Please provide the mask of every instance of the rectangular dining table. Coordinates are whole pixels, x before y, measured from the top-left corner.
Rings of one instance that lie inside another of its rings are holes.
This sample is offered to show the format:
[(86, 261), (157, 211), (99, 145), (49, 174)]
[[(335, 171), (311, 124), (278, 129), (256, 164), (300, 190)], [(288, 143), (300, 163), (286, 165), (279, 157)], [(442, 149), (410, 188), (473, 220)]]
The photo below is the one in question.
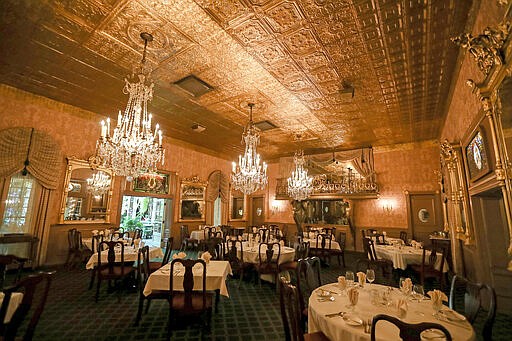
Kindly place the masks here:
[[(206, 267), (206, 291), (216, 291), (216, 302), (215, 306), (217, 311), (219, 299), (219, 295), (229, 297), (229, 295), (226, 283), (227, 276), (232, 274), (232, 270), (229, 261), (218, 261), (210, 260)], [(171, 264), (168, 263), (150, 275), (144, 288), (143, 294), (146, 296), (150, 295), (154, 291), (170, 291), (170, 276), (171, 278), (170, 268)], [(178, 290), (182, 289), (184, 273), (184, 268), (177, 265), (175, 267), (175, 272), (173, 275), (173, 287)], [(202, 290), (202, 267), (197, 265), (193, 268), (194, 282), (194, 290)]]
[[(138, 248), (131, 246), (124, 246), (124, 262), (132, 262), (137, 261), (138, 253)], [(150, 247), (149, 252), (149, 258), (163, 258), (163, 250), (159, 247)], [(89, 259), (86, 265), (86, 269), (93, 269), (98, 263), (98, 255), (96, 251)], [(101, 259), (102, 263), (106, 263), (108, 255), (108, 250), (101, 251)], [(120, 252), (116, 252), (116, 261), (120, 261)]]

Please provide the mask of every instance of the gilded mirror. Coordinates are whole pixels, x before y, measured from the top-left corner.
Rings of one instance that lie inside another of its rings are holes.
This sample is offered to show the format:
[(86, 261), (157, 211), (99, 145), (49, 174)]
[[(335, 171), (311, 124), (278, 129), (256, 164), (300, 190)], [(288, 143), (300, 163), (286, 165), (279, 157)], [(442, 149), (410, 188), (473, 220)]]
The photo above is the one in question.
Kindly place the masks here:
[(110, 223), (110, 204), (112, 193), (113, 176), (111, 171), (100, 167), (92, 166), (86, 161), (73, 158), (68, 158), (61, 206), (60, 219), (60, 223), (75, 223), (79, 222), (88, 223)]
[(179, 222), (188, 221), (205, 221), (205, 197), (207, 182), (201, 182), (197, 176), (189, 179), (183, 179), (181, 182), (180, 193)]
[(246, 196), (242, 192), (231, 189), (230, 193), (229, 210), (230, 214), (229, 219), (231, 221), (245, 221), (247, 216), (247, 207)]

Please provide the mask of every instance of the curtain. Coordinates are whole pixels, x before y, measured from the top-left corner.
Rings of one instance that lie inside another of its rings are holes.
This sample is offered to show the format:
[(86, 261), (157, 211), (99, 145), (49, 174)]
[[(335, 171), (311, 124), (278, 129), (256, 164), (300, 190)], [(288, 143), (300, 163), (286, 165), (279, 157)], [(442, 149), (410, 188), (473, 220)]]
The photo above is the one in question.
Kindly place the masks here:
[(26, 171), (33, 175), (42, 186), (49, 189), (56, 189), (59, 183), (63, 157), (58, 145), (51, 136), (44, 132), (26, 127), (19, 127), (15, 128), (11, 128), (0, 131), (0, 177), (5, 178), (10, 176), (20, 171)]
[(228, 177), (219, 170), (217, 170), (212, 172), (208, 178), (208, 185), (206, 191), (206, 196), (205, 198), (206, 202), (214, 202), (220, 194), (221, 200), (223, 203), (227, 203), (229, 200), (229, 181)]

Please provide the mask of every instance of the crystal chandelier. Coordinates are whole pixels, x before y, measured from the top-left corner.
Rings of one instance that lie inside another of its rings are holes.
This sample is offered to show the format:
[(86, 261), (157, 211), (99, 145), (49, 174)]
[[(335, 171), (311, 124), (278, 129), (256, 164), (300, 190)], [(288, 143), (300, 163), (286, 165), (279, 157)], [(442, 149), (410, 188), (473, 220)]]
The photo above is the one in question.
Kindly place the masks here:
[(87, 192), (92, 194), (94, 196), (100, 196), (106, 193), (110, 189), (111, 181), (111, 177), (107, 174), (101, 171), (97, 171), (99, 172), (93, 174), (92, 177), (87, 179)]
[(288, 180), (288, 188), (287, 186), (288, 195), (295, 200), (304, 200), (310, 196), (313, 190), (313, 177), (309, 177), (307, 169), (304, 168), (305, 160), (304, 155), (302, 150), (297, 150), (299, 151), (295, 152), (294, 159), (295, 169), (292, 173)]
[(250, 120), (243, 132), (242, 139), (245, 143), (245, 152), (243, 156), (239, 155), (238, 166), (234, 161), (232, 164), (232, 172), (231, 179), (235, 190), (239, 190), (245, 194), (249, 195), (259, 189), (263, 189), (267, 184), (268, 180), (266, 172), (267, 170), (267, 165), (264, 161), (260, 164), (261, 159), (259, 154), (257, 153), (257, 149), (260, 139), (259, 131), (254, 125), (252, 121), (252, 109), (254, 105), (253, 103), (249, 103), (248, 105), (250, 109)]
[(143, 173), (156, 172), (157, 164), (164, 161), (164, 151), (162, 147), (162, 133), (157, 123), (153, 134), (152, 127), (152, 115), (147, 113), (147, 102), (152, 100), (154, 85), (150, 78), (150, 70), (146, 63), (146, 50), (148, 42), (153, 40), (152, 34), (142, 32), (140, 36), (144, 41), (144, 49), (141, 63), (134, 69), (131, 79), (125, 78), (125, 85), (122, 92), (129, 95), (128, 103), (123, 114), (119, 110), (117, 125), (111, 137), (110, 130), (110, 117), (106, 121), (101, 121), (101, 136), (97, 142), (96, 149), (96, 155), (101, 165), (112, 170), (115, 175), (126, 176), (129, 181)]

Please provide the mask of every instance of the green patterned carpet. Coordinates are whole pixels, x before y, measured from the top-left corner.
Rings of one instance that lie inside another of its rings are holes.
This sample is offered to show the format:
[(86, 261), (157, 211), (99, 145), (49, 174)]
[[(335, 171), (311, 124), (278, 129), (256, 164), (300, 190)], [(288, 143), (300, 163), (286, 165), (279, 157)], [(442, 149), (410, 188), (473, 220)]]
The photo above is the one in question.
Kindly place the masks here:
[[(138, 327), (133, 326), (138, 302), (138, 293), (134, 290), (125, 293), (119, 303), (115, 293), (109, 295), (104, 284), (97, 304), (94, 300), (94, 290), (87, 290), (90, 277), (89, 272), (83, 269), (67, 270), (58, 269), (51, 289), (46, 307), (35, 333), (34, 340), (165, 340), (167, 333), (168, 305), (166, 301), (154, 300), (148, 314), (144, 315)], [(228, 280), (229, 298), (221, 297), (218, 313), (213, 314), (211, 330), (203, 333), (199, 324), (188, 324), (180, 323), (171, 334), (171, 340), (241, 340), (245, 341), (256, 340), (284, 340), (284, 336), (279, 307), (279, 300), (273, 285), (264, 282), (260, 287), (254, 279), (247, 278), (238, 288), (238, 279)], [(494, 329), (495, 340), (510, 340), (512, 320), (510, 316), (498, 315)], [(344, 274), (345, 269), (339, 267), (334, 257), (332, 266), (322, 268), (322, 283), (334, 282), (338, 275)], [(347, 253), (347, 265), (351, 269), (357, 258), (363, 255), (356, 253)]]

